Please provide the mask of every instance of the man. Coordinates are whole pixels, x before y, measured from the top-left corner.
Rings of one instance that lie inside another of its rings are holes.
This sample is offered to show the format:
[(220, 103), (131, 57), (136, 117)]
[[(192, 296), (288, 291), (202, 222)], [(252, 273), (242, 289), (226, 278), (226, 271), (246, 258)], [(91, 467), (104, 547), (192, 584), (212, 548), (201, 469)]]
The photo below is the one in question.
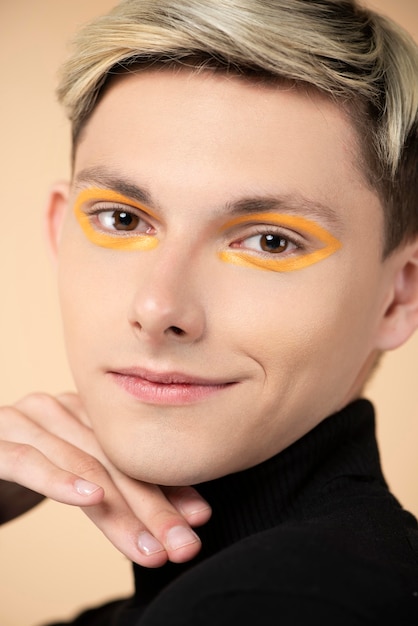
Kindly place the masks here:
[[(73, 180), (52, 190), (48, 219), (51, 246), (57, 258), (60, 292), (69, 357), (79, 395), (55, 399), (33, 395), (2, 412), (6, 430), (3, 477), (72, 504), (84, 497), (93, 518), (132, 561), (155, 568), (167, 559), (186, 563), (153, 570), (135, 569), (138, 590), (134, 599), (100, 608), (79, 618), (77, 624), (203, 624), (216, 623), (415, 624), (418, 617), (417, 523), (389, 494), (379, 467), (371, 404), (358, 398), (380, 354), (405, 342), (418, 325), (418, 254), (416, 198), (418, 63), (415, 46), (381, 18), (348, 2), (240, 2), (226, 7), (217, 2), (127, 1), (82, 31), (64, 71), (59, 92), (73, 125)], [(150, 485), (174, 486), (173, 504), (153, 535), (139, 525), (162, 507), (160, 491)], [(203, 550), (191, 563), (201, 543), (186, 525), (206, 522), (209, 509), (194, 492), (181, 490), (192, 483), (214, 508), (212, 520), (202, 528)], [(103, 505), (103, 485), (114, 517), (128, 519), (129, 539), (121, 539)], [(76, 469), (83, 462), (100, 477), (92, 484), (81, 483)], [(104, 482), (96, 459), (107, 468), (113, 481)], [(137, 492), (150, 496), (139, 508)]]

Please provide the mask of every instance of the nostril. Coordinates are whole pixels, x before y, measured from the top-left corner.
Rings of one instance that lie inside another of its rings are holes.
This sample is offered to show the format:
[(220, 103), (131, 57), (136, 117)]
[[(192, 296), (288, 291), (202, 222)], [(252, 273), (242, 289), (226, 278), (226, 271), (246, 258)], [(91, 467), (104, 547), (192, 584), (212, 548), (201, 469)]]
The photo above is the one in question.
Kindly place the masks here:
[(172, 326), (168, 329), (170, 330), (175, 334), (180, 336), (185, 334), (185, 331), (184, 331), (180, 328), (176, 326)]

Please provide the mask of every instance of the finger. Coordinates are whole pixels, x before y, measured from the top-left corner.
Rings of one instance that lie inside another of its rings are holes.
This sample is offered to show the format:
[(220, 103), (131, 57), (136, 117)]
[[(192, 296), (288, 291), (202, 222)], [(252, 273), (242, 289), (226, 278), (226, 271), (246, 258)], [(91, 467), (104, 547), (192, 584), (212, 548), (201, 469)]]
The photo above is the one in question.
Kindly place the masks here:
[[(74, 446), (68, 444), (59, 451), (59, 462), (66, 468), (74, 468), (78, 475), (91, 482), (99, 484), (103, 487), (105, 494), (100, 503), (95, 506), (83, 507), (84, 512), (104, 534), (118, 550), (130, 560), (146, 567), (157, 567), (163, 565), (167, 560), (167, 554), (163, 544), (154, 537), (140, 516), (136, 515), (105, 468), (97, 459)], [(53, 460), (57, 460), (54, 452), (50, 453)], [(47, 434), (45, 438), (51, 436)]]
[[(191, 512), (191, 495), (189, 510), (186, 515), (166, 498), (159, 487), (138, 481), (128, 477), (113, 466), (104, 454), (90, 429), (85, 427), (75, 419), (72, 412), (80, 412), (77, 396), (68, 393), (61, 396), (64, 406), (55, 398), (44, 394), (36, 394), (25, 398), (17, 404), (18, 408), (30, 414), (32, 419), (43, 426), (50, 433), (62, 436), (77, 448), (81, 448), (92, 454), (108, 470), (111, 483), (94, 473), (88, 473), (89, 479), (96, 481), (103, 486), (106, 492), (105, 504), (112, 512), (113, 518), (107, 514), (108, 510), (102, 506), (97, 509), (89, 508), (86, 512), (92, 520), (121, 551), (135, 561), (152, 567), (154, 562), (158, 565), (162, 564), (167, 557), (162, 553), (164, 547), (167, 552), (169, 559), (174, 562), (183, 562), (192, 558), (199, 552), (201, 545), (200, 538), (191, 530), (187, 517), (198, 523), (203, 523), (211, 515), (202, 499)], [(86, 477), (86, 468), (74, 464), (79, 462), (76, 458), (66, 458), (67, 468)], [(141, 558), (131, 551), (134, 531), (140, 534), (136, 547), (141, 553)], [(187, 508), (188, 498), (182, 499), (180, 494), (175, 500)], [(195, 503), (198, 498), (196, 491), (194, 497)], [(143, 560), (143, 556), (147, 557), (147, 564)], [(65, 462), (61, 456), (60, 464)], [(119, 499), (123, 496), (123, 505)], [(125, 534), (121, 539), (120, 532)], [(80, 463), (86, 462), (81, 458)]]
[[(140, 534), (139, 550), (149, 558), (164, 545), (171, 561), (181, 562), (191, 559), (199, 552), (201, 545), (200, 539), (190, 528), (187, 517), (195, 518), (198, 522), (208, 517), (207, 513), (194, 511), (185, 515), (166, 498), (158, 487), (129, 478), (112, 465), (104, 454), (96, 440), (93, 432), (74, 419), (72, 412), (79, 413), (80, 409), (78, 397), (72, 394), (65, 394), (59, 398), (65, 403), (65, 408), (56, 398), (43, 394), (35, 394), (25, 398), (16, 405), (19, 409), (29, 413), (34, 421), (41, 425), (50, 433), (62, 436), (73, 445), (87, 451), (100, 461), (107, 470), (114, 484), (109, 484), (106, 480), (94, 473), (88, 473), (89, 479), (99, 481), (106, 491), (106, 502), (113, 507), (114, 523), (102, 507), (96, 511), (91, 509), (86, 512), (120, 550), (121, 543), (117, 532), (127, 532), (127, 527), (132, 528), (132, 518), (136, 519), (137, 523), (136, 527)], [(86, 477), (86, 469), (74, 464), (80, 462), (75, 458), (66, 458), (66, 467)], [(131, 518), (127, 508), (117, 509), (118, 495), (114, 485), (123, 497), (125, 503), (129, 508)], [(138, 562), (138, 556), (130, 554), (130, 558)], [(187, 507), (187, 497), (182, 504)], [(180, 496), (176, 499), (180, 504), (182, 500)], [(198, 508), (204, 507), (199, 501)], [(61, 457), (60, 464), (65, 461)], [(122, 551), (126, 554), (126, 546)]]
[(161, 566), (168, 559), (163, 545), (154, 538), (143, 523), (134, 514), (106, 470), (97, 459), (80, 449), (48, 432), (15, 408), (9, 408), (0, 411), (0, 430), (4, 435), (8, 425), (16, 442), (1, 441), (0, 458), (0, 478), (18, 483), (57, 501), (80, 506), (118, 549), (131, 560), (149, 567)]
[(164, 546), (132, 512), (129, 506), (122, 500), (113, 494), (99, 505), (83, 509), (84, 512), (103, 533), (115, 547), (131, 561), (146, 567), (153, 568), (162, 566), (167, 560), (167, 553)]
[(27, 396), (15, 403), (15, 408), (45, 429), (59, 437), (65, 437), (68, 441), (70, 436), (79, 440), (81, 431), (91, 434), (91, 428), (88, 421), (87, 415), (77, 395), (70, 393), (66, 393), (56, 397), (43, 393), (36, 393)]
[(193, 487), (163, 487), (162, 491), (173, 505), (184, 517), (191, 526), (196, 527), (203, 525), (210, 519), (212, 512), (210, 505)]
[[(43, 432), (36, 440), (40, 450), (25, 443), (0, 442), (0, 476), (6, 480), (15, 482), (62, 503), (80, 506), (122, 554), (131, 560), (147, 567), (156, 567), (166, 563), (167, 554), (162, 544), (152, 536), (146, 527), (135, 515), (105, 470), (97, 460), (66, 442), (56, 441), (55, 437)], [(48, 457), (40, 449), (48, 450)], [(68, 470), (75, 467), (75, 472)]]
[[(175, 510), (179, 512), (189, 525), (196, 527), (205, 524), (210, 518), (212, 512), (210, 506), (204, 498), (192, 487), (165, 487), (160, 489), (173, 506)], [(57, 400), (64, 405), (69, 412), (85, 424), (89, 423), (88, 419), (78, 395), (74, 393), (66, 393), (57, 396)], [(151, 504), (150, 514), (151, 516), (147, 526), (154, 529), (154, 533), (164, 541), (161, 531), (156, 526), (153, 522), (156, 507), (159, 506), (164, 510), (163, 501), (158, 500), (158, 495), (153, 490), (153, 494), (157, 498)], [(176, 515), (168, 522), (168, 526), (174, 526), (179, 522)], [(146, 513), (142, 508), (142, 517)], [(134, 496), (134, 503), (139, 499)], [(173, 512), (170, 508), (168, 515)], [(105, 462), (102, 456), (102, 462)]]
[[(57, 481), (64, 480), (67, 473), (73, 480), (74, 488), (79, 495), (91, 496), (88, 501), (78, 498), (76, 502), (119, 551), (132, 561), (148, 567), (156, 567), (166, 563), (167, 555), (164, 547), (149, 531), (144, 523), (134, 513), (106, 470), (97, 459), (69, 443), (63, 441), (40, 428), (36, 438), (36, 448), (26, 444), (8, 444), (23, 449), (22, 473), (28, 473), (28, 466), (33, 470), (33, 479), (24, 484), (56, 500), (72, 504), (72, 500), (67, 497), (63, 498), (60, 489), (51, 489), (49, 483), (45, 486), (45, 480)], [(90, 485), (95, 485), (101, 496), (92, 501), (95, 492), (89, 493)], [(18, 477), (18, 482), (23, 479), (15, 469), (12, 474)], [(6, 474), (5, 479), (11, 479)]]
[[(17, 402), (14, 408), (24, 415), (30, 417), (30, 421), (41, 429), (41, 432), (53, 435), (60, 441), (64, 441), (96, 458), (102, 463), (107, 460), (100, 447), (91, 428), (85, 425), (80, 419), (84, 411), (80, 408), (81, 404), (76, 394), (62, 394), (68, 409), (53, 396), (38, 393), (29, 395)], [(28, 426), (24, 426), (24, 433), (26, 434)]]
[(45, 455), (31, 445), (4, 441), (0, 441), (0, 476), (3, 480), (18, 484), (31, 490), (62, 503), (79, 506), (94, 505), (101, 501), (104, 495), (103, 489), (96, 484), (85, 480), (71, 472), (62, 469), (49, 460)]
[(158, 486), (140, 482), (120, 474), (113, 478), (119, 489), (129, 503), (134, 514), (139, 518), (144, 521), (154, 537), (158, 539), (165, 547), (170, 561), (180, 563), (191, 559), (201, 550), (201, 542), (198, 536), (190, 527), (187, 521), (171, 503)]
[[(133, 515), (129, 507), (109, 480), (107, 486), (109, 496), (105, 497), (103, 488), (92, 482), (58, 467), (36, 448), (27, 444), (15, 443), (0, 441), (0, 475), (5, 481), (14, 482), (59, 502), (81, 507), (110, 540), (128, 559), (149, 567), (158, 567), (167, 561), (167, 555), (164, 548)], [(11, 519), (9, 509), (5, 506), (3, 522)], [(141, 552), (141, 545), (146, 549)], [(103, 481), (101, 475), (98, 480)]]
[[(98, 503), (103, 498), (103, 491), (98, 484), (83, 480), (80, 476), (70, 470), (61, 468), (60, 463), (52, 460), (46, 451), (40, 450), (38, 444), (44, 433), (42, 429), (14, 407), (2, 407), (0, 411), (0, 479), (21, 485), (45, 496), (64, 503), (84, 506)], [(66, 443), (53, 437), (51, 447), (65, 449)]]

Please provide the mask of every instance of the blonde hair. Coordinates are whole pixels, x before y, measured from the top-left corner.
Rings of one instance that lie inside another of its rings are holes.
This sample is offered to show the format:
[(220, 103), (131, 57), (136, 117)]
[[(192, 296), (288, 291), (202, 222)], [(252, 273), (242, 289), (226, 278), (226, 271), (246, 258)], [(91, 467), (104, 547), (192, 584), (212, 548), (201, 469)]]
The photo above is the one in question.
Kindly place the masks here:
[(214, 0), (124, 0), (107, 15), (100, 17), (82, 29), (75, 39), (73, 52), (63, 67), (58, 93), (72, 123), (75, 144), (107, 81), (115, 74), (161, 64), (182, 65), (230, 72), (266, 80), (286, 80), (309, 85), (346, 105), (357, 128), (368, 167), (368, 178), (380, 194), (386, 215), (386, 254), (418, 232), (418, 213), (416, 204), (418, 195), (418, 50), (411, 38), (395, 24), (382, 16), (360, 7), (354, 0)]

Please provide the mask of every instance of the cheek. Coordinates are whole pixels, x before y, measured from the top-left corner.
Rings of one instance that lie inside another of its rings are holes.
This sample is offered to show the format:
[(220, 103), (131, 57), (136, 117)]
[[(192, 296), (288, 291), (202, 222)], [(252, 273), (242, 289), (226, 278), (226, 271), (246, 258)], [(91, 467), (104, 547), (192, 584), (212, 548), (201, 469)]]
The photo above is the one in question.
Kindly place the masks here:
[(318, 263), (314, 268), (273, 277), (267, 276), (253, 282), (252, 287), (242, 285), (230, 291), (229, 298), (225, 301), (223, 310), (229, 321), (228, 326), (230, 335), (269, 373), (296, 372), (305, 372), (318, 379), (321, 371), (332, 371), (336, 366), (339, 371), (344, 360), (350, 359), (353, 367), (358, 367), (358, 363), (354, 364), (355, 360), (361, 361), (370, 347), (370, 338), (375, 320), (375, 312), (368, 302), (373, 303), (374, 299), (370, 292), (373, 281), (358, 281), (352, 272), (346, 273), (329, 262), (324, 262), (323, 268)]
[[(89, 359), (103, 339), (109, 332), (111, 325), (116, 323), (116, 317), (121, 301), (121, 289), (120, 272), (118, 264), (111, 260), (112, 253), (108, 252), (108, 259), (97, 259), (100, 252), (103, 258), (103, 251), (93, 249), (87, 250), (85, 245), (69, 238), (68, 242), (64, 240), (60, 251), (58, 271), (58, 281), (60, 301), (68, 354), (71, 363), (75, 358), (81, 365), (84, 359)], [(115, 257), (121, 253), (114, 253)]]

